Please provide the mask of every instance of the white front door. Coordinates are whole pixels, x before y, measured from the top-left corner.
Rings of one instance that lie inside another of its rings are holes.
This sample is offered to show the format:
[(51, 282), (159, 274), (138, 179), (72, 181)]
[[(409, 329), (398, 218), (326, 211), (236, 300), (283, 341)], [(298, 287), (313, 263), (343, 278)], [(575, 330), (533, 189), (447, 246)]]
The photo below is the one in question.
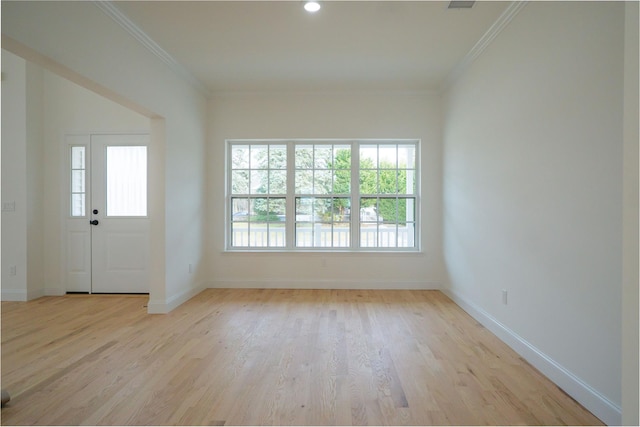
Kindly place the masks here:
[(67, 137), (69, 192), (69, 209), (67, 223), (67, 249), (66, 253), (67, 273), (67, 292), (116, 293), (149, 293), (149, 224), (147, 208), (147, 159), (148, 135), (82, 135)]

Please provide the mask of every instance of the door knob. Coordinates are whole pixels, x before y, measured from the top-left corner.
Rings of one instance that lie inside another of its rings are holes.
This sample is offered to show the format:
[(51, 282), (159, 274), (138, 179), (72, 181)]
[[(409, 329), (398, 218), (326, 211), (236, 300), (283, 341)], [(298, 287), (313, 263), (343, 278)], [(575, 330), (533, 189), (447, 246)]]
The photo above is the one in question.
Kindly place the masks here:
[(92, 220), (90, 221), (89, 221), (91, 225), (98, 225), (99, 223), (99, 221), (97, 220)]

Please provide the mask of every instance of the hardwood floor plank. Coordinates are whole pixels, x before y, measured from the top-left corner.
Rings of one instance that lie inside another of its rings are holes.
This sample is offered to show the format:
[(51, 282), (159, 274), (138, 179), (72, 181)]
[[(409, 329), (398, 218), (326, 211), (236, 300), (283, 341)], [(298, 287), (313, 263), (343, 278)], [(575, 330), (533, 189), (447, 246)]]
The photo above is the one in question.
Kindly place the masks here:
[(146, 297), (81, 295), (47, 297), (26, 303), (2, 302), (2, 386), (11, 392), (12, 400), (1, 412), (4, 425), (468, 425), (601, 425), (601, 422), (438, 291), (208, 289), (167, 315), (147, 315)]

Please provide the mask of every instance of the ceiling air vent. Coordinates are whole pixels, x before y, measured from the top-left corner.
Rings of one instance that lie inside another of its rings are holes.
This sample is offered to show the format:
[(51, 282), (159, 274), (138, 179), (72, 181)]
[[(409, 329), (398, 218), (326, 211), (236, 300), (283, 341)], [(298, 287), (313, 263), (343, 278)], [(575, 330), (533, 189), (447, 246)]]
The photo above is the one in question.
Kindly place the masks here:
[(474, 5), (475, 1), (469, 1), (455, 0), (449, 2), (448, 9), (467, 9), (472, 8), (473, 4)]

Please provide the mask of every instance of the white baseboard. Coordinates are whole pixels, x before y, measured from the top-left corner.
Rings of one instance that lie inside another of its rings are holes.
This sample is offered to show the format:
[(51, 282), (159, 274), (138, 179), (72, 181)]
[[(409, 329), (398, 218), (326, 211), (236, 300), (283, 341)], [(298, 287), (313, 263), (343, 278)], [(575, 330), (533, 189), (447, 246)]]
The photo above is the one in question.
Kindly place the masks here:
[(29, 301), (45, 296), (62, 296), (66, 293), (56, 288), (46, 288), (42, 289), (28, 291), (22, 290), (2, 290), (1, 295), (2, 293), (1, 300), (4, 301)]
[(58, 288), (45, 288), (44, 291), (44, 296), (62, 296), (66, 295), (66, 291), (62, 289)]
[(148, 314), (164, 314), (168, 313), (206, 289), (205, 285), (200, 285), (195, 288), (193, 288), (171, 297), (166, 300), (149, 300), (147, 308)]
[(1, 301), (21, 301), (23, 302), (28, 300), (28, 296), (26, 290), (20, 290), (3, 289), (1, 292)]
[(620, 425), (622, 421), (621, 407), (612, 402), (607, 398), (585, 382), (538, 349), (497, 320), (488, 313), (458, 293), (448, 289), (441, 290), (458, 305), (470, 315), (498, 337), (568, 394), (608, 425)]
[(328, 280), (282, 279), (240, 280), (236, 279), (222, 279), (209, 282), (207, 288), (230, 288), (263, 289), (354, 289), (401, 290), (440, 290), (440, 284), (435, 282), (413, 281), (392, 282), (388, 281), (362, 280), (340, 280), (334, 279)]
[(39, 290), (34, 290), (28, 291), (27, 296), (28, 301), (32, 300), (45, 296), (45, 292), (44, 289), (37, 289)]

